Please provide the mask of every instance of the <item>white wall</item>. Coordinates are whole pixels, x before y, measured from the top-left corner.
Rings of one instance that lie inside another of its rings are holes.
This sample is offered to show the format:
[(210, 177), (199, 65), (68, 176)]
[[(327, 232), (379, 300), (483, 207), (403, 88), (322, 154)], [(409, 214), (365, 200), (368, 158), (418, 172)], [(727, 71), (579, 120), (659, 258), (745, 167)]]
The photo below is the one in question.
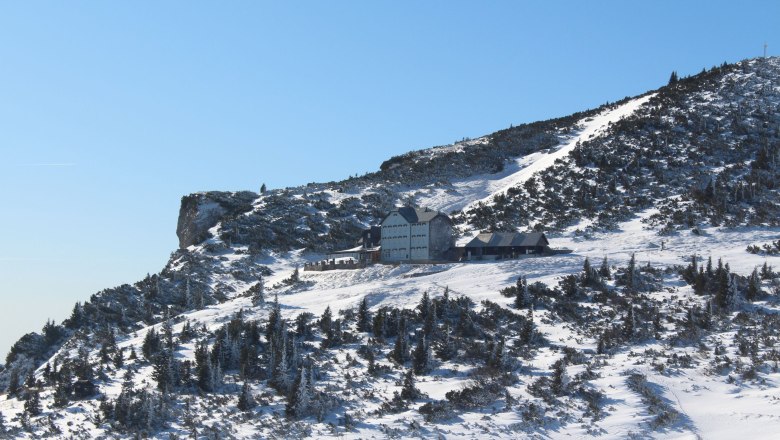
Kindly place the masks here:
[(411, 230), (411, 260), (427, 260), (430, 258), (429, 249), (429, 223), (413, 223), (410, 228)]
[(410, 259), (410, 225), (403, 216), (396, 212), (391, 212), (385, 219), (382, 224), (381, 253), (381, 259), (384, 261), (401, 261)]

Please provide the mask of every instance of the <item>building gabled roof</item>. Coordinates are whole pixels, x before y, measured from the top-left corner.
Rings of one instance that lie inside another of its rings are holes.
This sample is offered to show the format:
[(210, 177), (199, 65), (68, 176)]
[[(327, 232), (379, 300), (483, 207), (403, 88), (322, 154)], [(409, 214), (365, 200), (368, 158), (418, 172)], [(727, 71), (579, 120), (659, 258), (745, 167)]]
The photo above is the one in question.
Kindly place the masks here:
[(448, 221), (450, 221), (449, 217), (440, 211), (432, 210), (428, 208), (401, 207), (389, 212), (383, 219), (382, 222), (391, 214), (394, 212), (398, 212), (408, 223), (425, 223), (429, 222), (440, 215)]
[(353, 248), (328, 252), (327, 255), (345, 254), (362, 253), (373, 252), (381, 250), (381, 246), (376, 246), (368, 248), (363, 247), (359, 246)]
[(533, 247), (550, 245), (544, 233), (538, 232), (523, 233), (509, 232), (494, 232), (492, 233), (481, 233), (464, 246), (467, 248), (504, 247)]

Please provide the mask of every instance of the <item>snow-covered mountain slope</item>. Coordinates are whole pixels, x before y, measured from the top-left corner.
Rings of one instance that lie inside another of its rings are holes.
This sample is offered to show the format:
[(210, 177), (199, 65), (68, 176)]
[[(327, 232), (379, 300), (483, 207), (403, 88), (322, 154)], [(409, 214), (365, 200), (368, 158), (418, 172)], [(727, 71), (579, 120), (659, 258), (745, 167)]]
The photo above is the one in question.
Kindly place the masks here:
[[(0, 398), (0, 432), (12, 437), (297, 438), (303, 437), (544, 438), (733, 438), (738, 434), (756, 438), (780, 428), (777, 380), (780, 278), (777, 274), (780, 226), (739, 220), (741, 209), (756, 214), (778, 200), (772, 185), (777, 133), (778, 59), (731, 64), (638, 97), (566, 118), (517, 127), (474, 140), (410, 153), (390, 160), (374, 175), (265, 193), (204, 193), (184, 197), (178, 230), (182, 245), (162, 271), (135, 284), (105, 290), (76, 306), (70, 319), (19, 340), (9, 355), (0, 379), (7, 390)], [(573, 254), (429, 265), (373, 265), (361, 270), (297, 271), (305, 262), (318, 260), (325, 249), (348, 243), (396, 202), (412, 202), (447, 210), (463, 210), (455, 218), (464, 237), (481, 229), (502, 229), (524, 214), (513, 230), (536, 224), (561, 225), (548, 235), (553, 246), (574, 249)], [(656, 222), (682, 208), (710, 211), (710, 223), (698, 217), (685, 229)], [(698, 179), (703, 168), (719, 174), (708, 200), (679, 192)], [(749, 182), (753, 196), (733, 197), (735, 178)], [(696, 155), (701, 168), (678, 165), (682, 153)], [(723, 208), (719, 194), (738, 204)], [(711, 145), (711, 133), (723, 143)]]
[(660, 89), (642, 106), (626, 117), (610, 125), (607, 132), (584, 141), (558, 162), (538, 172), (523, 185), (518, 185), (493, 198), (491, 205), (478, 204), (467, 209), (461, 221), (481, 229), (534, 228), (540, 230), (561, 230), (587, 219), (591, 229), (612, 229), (616, 223), (630, 219), (636, 211), (656, 207), (660, 210), (649, 222), (668, 233), (705, 224), (735, 226), (778, 225), (777, 198), (780, 116), (776, 111), (780, 101), (780, 62), (774, 58), (745, 61), (736, 65), (718, 67)]
[[(598, 376), (586, 382), (603, 393), (601, 418), (579, 423), (576, 396), (565, 396), (542, 412), (565, 413), (564, 422), (529, 421), (528, 409), (506, 409), (503, 396), (482, 409), (466, 411), (442, 423), (428, 423), (417, 410), (429, 400), (446, 399), (446, 393), (470, 385), (475, 379), (468, 374), (478, 365), (455, 361), (439, 362), (433, 371), (418, 378), (418, 388), (428, 395), (398, 414), (372, 415), (384, 399), (391, 400), (401, 376), (391, 372), (369, 381), (374, 399), (363, 400), (346, 397), (342, 407), (361, 421), (349, 430), (337, 426), (339, 417), (326, 417), (322, 423), (309, 419), (312, 436), (359, 438), (396, 432), (401, 436), (441, 434), (448, 438), (468, 437), (486, 431), (498, 438), (515, 438), (519, 435), (565, 438), (599, 434), (614, 437), (635, 435), (680, 438), (732, 438), (736, 432), (756, 434), (780, 428), (780, 414), (771, 401), (779, 375), (770, 369), (759, 374), (761, 381), (730, 380), (731, 375), (709, 372), (715, 356), (696, 345), (670, 343), (676, 332), (675, 321), (667, 323), (662, 338), (642, 340), (604, 355), (597, 355), (598, 339), (590, 329), (561, 318), (557, 311), (538, 299), (534, 317), (537, 332), (548, 342), (533, 348), (530, 358), (518, 358), (521, 365), (515, 372), (520, 380), (505, 388), (517, 402), (545, 401), (530, 394), (527, 387), (563, 355), (562, 347), (571, 347), (590, 361), (568, 366), (568, 375), (574, 377), (589, 368)], [(582, 248), (577, 254), (548, 257), (530, 257), (517, 260), (431, 265), (373, 266), (363, 270), (301, 273), (302, 285), (272, 287), (292, 275), (294, 256), (279, 256), (265, 261), (276, 273), (266, 278), (266, 296), (277, 295), (283, 316), (293, 322), (302, 311), (321, 316), (328, 306), (336, 317), (340, 311), (355, 310), (364, 297), (373, 313), (384, 307), (408, 308), (419, 303), (424, 292), (439, 299), (447, 288), (450, 298), (464, 296), (479, 305), (485, 299), (513, 309), (513, 299), (502, 296), (498, 291), (514, 284), (519, 276), (525, 276), (530, 284), (541, 282), (554, 287), (562, 276), (580, 273), (586, 255), (596, 264), (606, 252), (612, 265), (624, 266), (635, 252), (637, 263), (661, 268), (684, 263), (691, 254), (719, 257), (732, 264), (736, 272), (745, 273), (764, 263), (764, 257), (744, 253), (746, 243), (780, 238), (780, 230), (744, 231), (706, 231), (704, 236), (680, 237), (662, 247), (646, 240), (655, 238), (637, 220), (620, 226), (623, 230), (585, 241), (573, 235), (559, 240)], [(226, 434), (249, 437), (271, 435), (277, 428), (265, 423), (274, 419), (273, 411), (283, 412), (279, 403), (255, 410), (249, 419), (235, 409), (237, 393), (243, 383), (236, 373), (227, 373), (221, 391), (202, 395), (185, 392), (177, 399), (192, 400), (191, 405), (213, 406), (215, 396), (227, 396), (227, 407), (210, 409), (212, 416), (200, 416), (201, 429), (215, 425)], [(180, 337), (184, 325), (215, 332), (241, 312), (244, 320), (267, 320), (270, 305), (253, 306), (252, 298), (238, 294), (232, 299), (178, 316), (173, 327), (174, 337)], [(118, 369), (106, 365), (100, 391), (109, 399), (119, 398), (127, 368), (136, 369), (131, 382), (135, 388), (155, 387), (154, 368), (140, 355), (145, 337), (150, 328), (162, 333), (162, 323), (118, 338), (117, 347), (127, 353), (133, 348), (140, 358)], [(671, 425), (655, 432), (653, 425), (654, 412), (626, 382), (632, 371), (643, 374), (663, 401), (679, 413)], [(682, 304), (701, 304), (704, 299), (674, 276), (665, 275), (661, 287), (647, 294), (675, 320), (675, 308)], [(50, 422), (66, 433), (73, 427), (83, 427), (85, 436), (105, 434), (108, 425), (91, 423), (100, 403), (88, 400), (73, 403), (78, 410)], [(359, 365), (346, 370), (364, 376), (365, 362), (357, 353), (359, 342), (342, 345), (335, 353), (342, 365), (317, 382), (317, 386), (340, 393), (350, 388), (340, 377), (348, 357), (360, 360)], [(739, 349), (732, 346), (734, 328), (701, 336), (707, 345), (721, 339), (728, 354)], [(0, 402), (0, 410), (9, 420), (23, 412), (23, 402), (13, 398)], [(175, 356), (181, 360), (194, 359), (195, 342), (178, 344)], [(159, 436), (190, 431), (181, 420), (171, 422)], [(772, 296), (751, 306), (757, 310), (780, 311)], [(238, 291), (247, 286), (223, 274), (213, 285), (236, 283)], [(670, 359), (691, 355), (693, 366), (681, 367)], [(99, 346), (90, 355), (94, 365), (102, 365)], [(41, 393), (44, 403), (52, 402), (54, 391)], [(582, 298), (585, 307), (600, 307), (598, 302)], [(223, 254), (226, 263), (245, 254)], [(253, 390), (259, 395), (269, 391), (258, 383)], [(232, 428), (221, 426), (219, 420), (229, 420)], [(44, 381), (44, 367), (36, 375)], [(357, 336), (365, 342), (371, 333)], [(766, 257), (775, 265), (777, 257)], [(60, 413), (55, 407), (46, 413)]]
[(535, 174), (550, 167), (558, 160), (565, 158), (580, 143), (603, 134), (610, 125), (634, 113), (636, 109), (649, 101), (654, 95), (651, 94), (632, 99), (614, 108), (607, 108), (595, 115), (585, 117), (576, 123), (576, 132), (564, 137), (557, 146), (517, 158), (507, 164), (502, 172), (475, 176), (469, 178), (456, 180), (446, 189), (436, 188), (427, 193), (418, 195), (414, 200), (420, 205), (447, 212), (467, 209), (480, 202), (490, 204), (496, 195), (504, 194), (510, 189), (524, 183)]

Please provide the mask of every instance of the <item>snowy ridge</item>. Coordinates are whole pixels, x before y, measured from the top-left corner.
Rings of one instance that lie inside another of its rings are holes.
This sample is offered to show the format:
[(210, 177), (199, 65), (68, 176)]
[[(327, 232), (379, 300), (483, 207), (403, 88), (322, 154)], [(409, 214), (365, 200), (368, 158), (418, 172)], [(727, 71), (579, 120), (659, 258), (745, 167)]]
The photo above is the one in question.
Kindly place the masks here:
[(518, 171), (504, 178), (491, 182), (488, 190), (491, 194), (476, 202), (472, 202), (469, 206), (480, 202), (489, 204), (495, 195), (504, 193), (509, 189), (523, 183), (529, 179), (536, 173), (553, 165), (555, 161), (566, 157), (581, 142), (603, 134), (609, 125), (632, 114), (640, 107), (653, 98), (656, 94), (649, 94), (631, 100), (613, 109), (605, 111), (594, 117), (587, 118), (576, 124), (581, 128), (578, 133), (565, 140), (563, 144), (553, 151), (536, 153), (517, 159)]
[[(430, 186), (426, 188), (409, 191), (406, 194), (414, 197), (417, 204), (446, 212), (457, 210), (465, 210), (479, 203), (490, 204), (494, 196), (504, 193), (510, 188), (520, 185), (537, 173), (553, 165), (557, 160), (565, 158), (581, 142), (602, 135), (611, 124), (632, 114), (656, 95), (652, 93), (628, 101), (614, 108), (605, 111), (593, 117), (584, 118), (576, 124), (578, 128), (577, 132), (562, 139), (560, 145), (546, 151), (542, 151), (517, 158), (514, 162), (506, 164), (505, 169), (499, 173), (478, 175), (470, 178), (454, 180), (450, 186), (442, 187)], [(484, 142), (483, 137), (470, 142)], [(432, 154), (438, 149), (432, 149)]]

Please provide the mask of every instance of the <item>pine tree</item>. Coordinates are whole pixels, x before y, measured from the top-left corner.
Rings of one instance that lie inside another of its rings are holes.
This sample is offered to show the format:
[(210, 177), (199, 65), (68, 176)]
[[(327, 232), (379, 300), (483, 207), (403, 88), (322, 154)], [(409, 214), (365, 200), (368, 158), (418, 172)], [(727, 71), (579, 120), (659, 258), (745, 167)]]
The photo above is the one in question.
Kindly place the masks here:
[(419, 312), (421, 320), (424, 320), (427, 316), (430, 311), (431, 303), (429, 295), (427, 291), (425, 291), (419, 303), (417, 308)]
[(609, 280), (613, 277), (611, 277), (611, 272), (608, 263), (607, 257), (605, 255), (599, 270), (599, 275), (604, 279)]
[(456, 333), (460, 336), (465, 338), (469, 338), (474, 337), (477, 333), (476, 327), (470, 314), (468, 310), (464, 308), (459, 308), (457, 321), (456, 328)]
[(697, 327), (697, 323), (695, 314), (694, 307), (689, 307), (686, 314), (686, 326), (690, 332), (695, 332)]
[(122, 348), (118, 348), (112, 359), (114, 366), (118, 369), (122, 368), (124, 364), (124, 351)]
[(47, 384), (51, 382), (52, 376), (52, 369), (50, 363), (47, 362), (44, 369), (42, 376), (45, 383)]
[(500, 336), (496, 342), (493, 345), (488, 358), (487, 363), (488, 366), (501, 370), (502, 370), (509, 364), (508, 359), (505, 347), (505, 340), (503, 336)]
[(30, 416), (36, 416), (40, 415), (42, 411), (41, 407), (39, 391), (37, 390), (30, 390), (24, 404), (24, 411)]
[(706, 289), (708, 281), (708, 279), (704, 272), (704, 268), (700, 267), (698, 274), (695, 278), (695, 283), (693, 287), (694, 293), (698, 294), (702, 294), (706, 293)]
[(165, 344), (167, 350), (171, 351), (175, 348), (173, 342), (173, 325), (172, 320), (170, 314), (170, 308), (166, 306), (164, 313), (162, 328), (162, 331)]
[(70, 317), (67, 321), (66, 327), (73, 329), (79, 328), (83, 325), (84, 321), (84, 317), (83, 308), (80, 302), (76, 302), (73, 309)]
[(157, 387), (161, 392), (166, 393), (170, 390), (173, 384), (172, 358), (171, 353), (164, 349), (160, 354), (156, 355), (154, 363), (154, 368), (152, 373), (152, 377), (157, 383)]
[(155, 278), (156, 279), (155, 288), (151, 293), (150, 296), (153, 297), (161, 297), (163, 292), (161, 284), (161, 277), (158, 275), (156, 275)]
[(54, 406), (59, 407), (65, 407), (69, 403), (72, 389), (72, 377), (69, 368), (62, 368), (60, 372), (60, 377), (56, 384), (53, 397)]
[(300, 282), (300, 275), (298, 266), (296, 265), (290, 279), (293, 284), (296, 284)]
[(661, 338), (661, 332), (665, 329), (661, 321), (661, 314), (658, 307), (654, 307), (653, 312), (653, 320), (652, 322), (655, 333), (656, 340)]
[(361, 348), (364, 354), (363, 355), (367, 362), (367, 372), (372, 376), (376, 376), (377, 370), (376, 361), (376, 357), (374, 353), (373, 345), (362, 345)]
[(94, 376), (94, 372), (92, 364), (89, 361), (89, 350), (85, 346), (81, 346), (78, 350), (78, 354), (73, 366), (75, 375), (81, 380), (91, 380)]
[(725, 299), (724, 308), (726, 310), (731, 310), (736, 307), (739, 302), (740, 295), (739, 291), (738, 282), (735, 274), (731, 274), (729, 277), (727, 292)]
[(286, 409), (287, 416), (291, 418), (300, 418), (306, 416), (311, 404), (311, 396), (310, 385), (308, 381), (308, 375), (305, 368), (302, 368), (299, 372), (297, 379), (292, 388)]
[(262, 275), (259, 278), (257, 283), (250, 289), (252, 293), (252, 301), (253, 305), (257, 306), (261, 305), (265, 302), (264, 291), (264, 281)]
[(208, 346), (205, 340), (197, 344), (195, 350), (196, 372), (197, 383), (200, 389), (207, 392), (213, 391), (215, 386), (214, 380), (214, 376), (211, 358), (209, 354)]
[(161, 348), (161, 341), (159, 336), (154, 327), (151, 327), (147, 332), (144, 338), (142, 346), (142, 352), (144, 356), (147, 360), (152, 360), (153, 356), (159, 352)]
[(627, 268), (626, 267), (625, 280), (626, 290), (629, 292), (634, 292), (636, 285), (636, 266), (635, 255), (636, 254), (632, 253)]
[(731, 281), (731, 275), (729, 272), (728, 265), (724, 266), (719, 258), (718, 267), (715, 273), (715, 277), (717, 282), (717, 289), (715, 299), (720, 310), (727, 311), (731, 308), (733, 298), (730, 297)]
[(583, 266), (583, 272), (581, 280), (581, 285), (584, 287), (590, 286), (594, 280), (593, 279), (594, 272), (590, 264), (589, 258), (586, 256)]
[(451, 334), (451, 330), (448, 322), (443, 329), (444, 340), (440, 344), (436, 351), (437, 356), (441, 359), (445, 361), (449, 360), (457, 354), (457, 348), (454, 342)]
[(33, 371), (31, 371), (27, 376), (25, 380), (25, 387), (28, 388), (33, 388), (37, 386), (38, 385)]
[(566, 394), (569, 382), (569, 379), (566, 370), (566, 363), (565, 359), (558, 359), (553, 365), (553, 369), (552, 378), (550, 384), (551, 391), (556, 395), (559, 396)]
[(368, 308), (367, 297), (363, 297), (363, 298), (359, 306), (358, 315), (357, 327), (358, 331), (363, 332), (367, 332), (371, 331), (371, 317)]
[(755, 301), (760, 296), (761, 292), (761, 283), (757, 269), (754, 269), (749, 278), (748, 286), (745, 295), (745, 299), (750, 302)]
[(238, 401), (237, 406), (238, 409), (245, 412), (251, 410), (255, 406), (255, 402), (247, 382), (244, 382)]
[(429, 313), (427, 313), (423, 323), (423, 334), (425, 338), (429, 341), (433, 339), (435, 328), (436, 330), (436, 325), (437, 307), (435, 302), (432, 302), (430, 308)]
[(343, 342), (342, 323), (341, 319), (335, 319), (331, 325), (329, 330), (325, 333), (327, 346), (337, 346)]
[(264, 184), (263, 182), (260, 188), (260, 193), (264, 195), (267, 189), (265, 182)]
[(712, 320), (713, 312), (712, 301), (708, 300), (705, 307), (703, 315), (702, 324), (703, 328), (708, 329), (712, 328)]
[(193, 307), (193, 299), (191, 291), (191, 287), (190, 278), (188, 275), (185, 282), (185, 289), (183, 303), (184, 307), (188, 309)]
[(319, 326), (323, 333), (328, 333), (331, 331), (332, 323), (332, 314), (331, 310), (329, 306), (327, 306), (319, 322)]
[(405, 373), (402, 388), (400, 395), (403, 399), (408, 400), (414, 400), (422, 396), (421, 395), (420, 391), (416, 388), (413, 369), (410, 369)]
[(515, 308), (519, 309), (523, 309), (530, 305), (527, 281), (525, 277), (520, 277), (522, 278), (518, 278), (516, 285)]
[(413, 353), (413, 367), (414, 373), (419, 375), (428, 372), (430, 355), (429, 346), (424, 335), (420, 333), (417, 344)]
[(212, 367), (211, 369), (212, 375), (211, 379), (212, 389), (215, 390), (219, 388), (222, 384), (223, 375), (221, 363), (218, 360), (216, 363), (212, 363)]
[(273, 337), (280, 335), (283, 323), (282, 324), (282, 319), (280, 306), (278, 301), (278, 297), (279, 296), (275, 295), (271, 310), (268, 318), (266, 330), (266, 340), (270, 342), (275, 338)]
[(774, 273), (772, 267), (768, 265), (766, 261), (765, 261), (762, 267), (760, 275), (763, 280), (770, 280), (774, 277)]
[(676, 71), (673, 71), (670, 76), (668, 83), (668, 85), (673, 85), (677, 83), (679, 79)]
[(698, 265), (696, 255), (694, 254), (691, 259), (691, 262), (686, 268), (683, 272), (683, 277), (689, 284), (694, 285), (696, 281), (698, 274)]
[(378, 310), (373, 319), (372, 326), (372, 331), (376, 339), (380, 342), (384, 342), (386, 331), (386, 321), (387, 323), (386, 308), (382, 308)]
[(525, 321), (522, 328), (521, 335), (521, 341), (525, 344), (530, 344), (532, 341), (534, 328), (533, 311), (533, 305), (528, 310)]
[(634, 311), (633, 306), (630, 306), (627, 313), (623, 323), (623, 332), (626, 339), (630, 340), (634, 337), (635, 324)]
[(406, 318), (402, 315), (398, 322), (398, 329), (395, 344), (391, 356), (397, 363), (402, 364), (408, 359), (408, 337), (406, 327)]

